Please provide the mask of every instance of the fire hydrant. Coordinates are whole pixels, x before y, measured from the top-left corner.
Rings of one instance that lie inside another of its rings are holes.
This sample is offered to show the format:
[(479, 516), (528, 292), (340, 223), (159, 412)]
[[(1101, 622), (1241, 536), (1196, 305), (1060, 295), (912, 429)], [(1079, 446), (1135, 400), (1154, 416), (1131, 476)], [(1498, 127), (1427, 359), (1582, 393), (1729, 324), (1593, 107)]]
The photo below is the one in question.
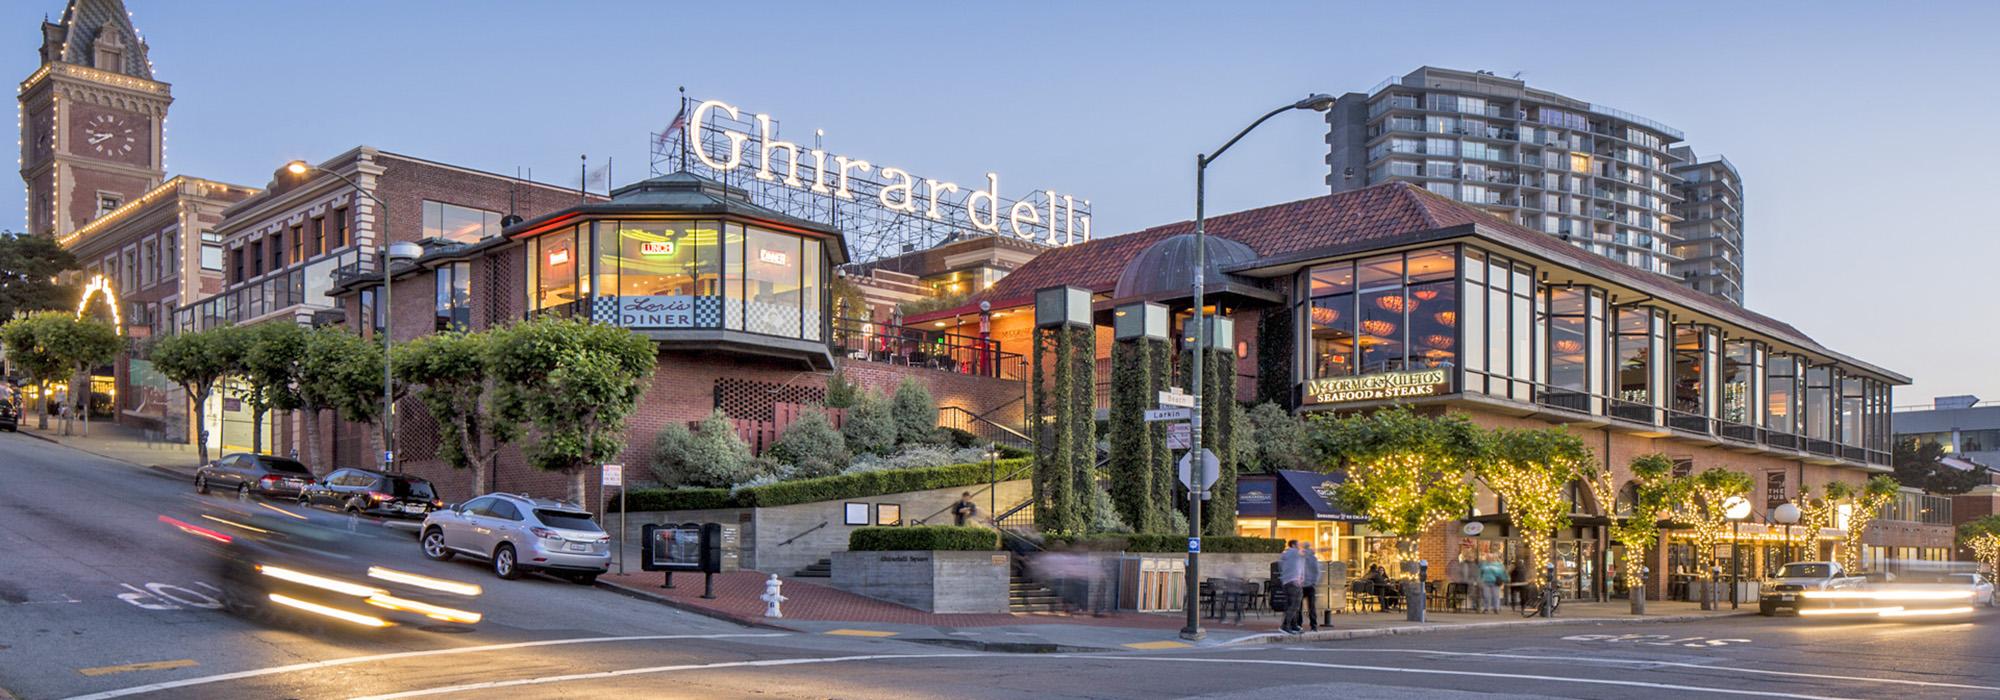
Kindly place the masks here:
[(773, 574), (766, 583), (764, 594), (759, 598), (768, 604), (764, 616), (771, 618), (783, 618), (780, 606), (787, 598), (781, 594), (782, 582), (777, 575)]

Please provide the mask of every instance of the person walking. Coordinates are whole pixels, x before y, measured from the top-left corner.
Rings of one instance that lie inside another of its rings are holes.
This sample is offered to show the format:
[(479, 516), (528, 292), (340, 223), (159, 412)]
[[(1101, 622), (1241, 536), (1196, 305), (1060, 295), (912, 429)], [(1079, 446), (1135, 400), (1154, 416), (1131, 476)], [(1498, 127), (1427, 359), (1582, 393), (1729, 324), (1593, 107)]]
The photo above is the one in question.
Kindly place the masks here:
[(1488, 561), (1481, 565), (1479, 578), (1481, 605), (1484, 611), (1494, 614), (1499, 614), (1501, 606), (1500, 591), (1508, 576), (1499, 561)]
[(1302, 551), (1305, 568), (1305, 575), (1302, 588), (1304, 618), (1311, 630), (1318, 631), (1319, 627), (1316, 595), (1317, 585), (1322, 575), (1322, 569), (1313, 546), (1309, 543), (1304, 543)]
[(1286, 596), (1286, 610), (1280, 630), (1291, 635), (1301, 633), (1302, 590), (1306, 574), (1305, 556), (1296, 540), (1290, 540), (1280, 559), (1280, 582)]
[(951, 507), (955, 526), (965, 526), (972, 522), (977, 512), (977, 508), (970, 491), (962, 492), (961, 499)]

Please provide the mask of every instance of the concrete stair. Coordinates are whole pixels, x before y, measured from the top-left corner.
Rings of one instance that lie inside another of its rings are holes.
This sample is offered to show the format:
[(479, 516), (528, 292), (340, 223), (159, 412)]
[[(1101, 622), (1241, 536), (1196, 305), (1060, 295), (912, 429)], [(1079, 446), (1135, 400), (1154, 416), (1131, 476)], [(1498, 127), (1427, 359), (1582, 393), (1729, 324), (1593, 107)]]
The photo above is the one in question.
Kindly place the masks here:
[(793, 578), (831, 578), (831, 558), (823, 558), (808, 566), (794, 572)]
[(1048, 588), (1030, 578), (1016, 575), (1010, 578), (1009, 599), (1009, 611), (1017, 613), (1060, 612), (1064, 610), (1065, 606), (1061, 598)]

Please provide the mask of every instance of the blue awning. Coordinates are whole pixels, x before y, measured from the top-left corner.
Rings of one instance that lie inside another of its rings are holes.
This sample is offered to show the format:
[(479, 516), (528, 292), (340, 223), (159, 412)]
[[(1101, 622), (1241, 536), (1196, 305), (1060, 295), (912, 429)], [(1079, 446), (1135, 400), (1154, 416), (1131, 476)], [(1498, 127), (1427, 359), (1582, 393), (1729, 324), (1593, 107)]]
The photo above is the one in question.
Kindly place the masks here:
[(1280, 520), (1307, 520), (1349, 522), (1366, 522), (1366, 517), (1349, 514), (1321, 495), (1320, 488), (1330, 489), (1344, 481), (1344, 473), (1329, 474), (1297, 470), (1280, 470), (1274, 477), (1269, 475), (1245, 476), (1239, 480), (1238, 516), (1243, 517), (1275, 517)]

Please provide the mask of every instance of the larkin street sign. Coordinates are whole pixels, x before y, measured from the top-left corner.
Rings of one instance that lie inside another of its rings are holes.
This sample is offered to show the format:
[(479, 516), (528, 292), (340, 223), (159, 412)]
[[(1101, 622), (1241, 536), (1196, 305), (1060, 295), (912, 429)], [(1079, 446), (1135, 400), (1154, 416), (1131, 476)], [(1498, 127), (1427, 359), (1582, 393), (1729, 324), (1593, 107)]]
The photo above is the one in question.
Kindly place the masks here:
[(1433, 396), (1449, 393), (1450, 375), (1447, 369), (1428, 369), (1424, 370), (1389, 372), (1348, 377), (1333, 377), (1310, 380), (1304, 386), (1304, 400), (1307, 405)]
[[(987, 172), (983, 184), (966, 185), (916, 176), (900, 168), (830, 153), (817, 145), (780, 140), (770, 114), (746, 114), (737, 107), (718, 100), (699, 101), (685, 125), (694, 148), (689, 149), (702, 165), (720, 174), (747, 168), (757, 180), (845, 200), (867, 200), (895, 214), (917, 217), (990, 234), (1006, 235), (1051, 246), (1064, 246), (1091, 240), (1089, 201), (1047, 190), (1034, 194), (1047, 195), (1039, 202), (1003, 197), (998, 173)], [(727, 124), (744, 124), (746, 128), (732, 128)]]

